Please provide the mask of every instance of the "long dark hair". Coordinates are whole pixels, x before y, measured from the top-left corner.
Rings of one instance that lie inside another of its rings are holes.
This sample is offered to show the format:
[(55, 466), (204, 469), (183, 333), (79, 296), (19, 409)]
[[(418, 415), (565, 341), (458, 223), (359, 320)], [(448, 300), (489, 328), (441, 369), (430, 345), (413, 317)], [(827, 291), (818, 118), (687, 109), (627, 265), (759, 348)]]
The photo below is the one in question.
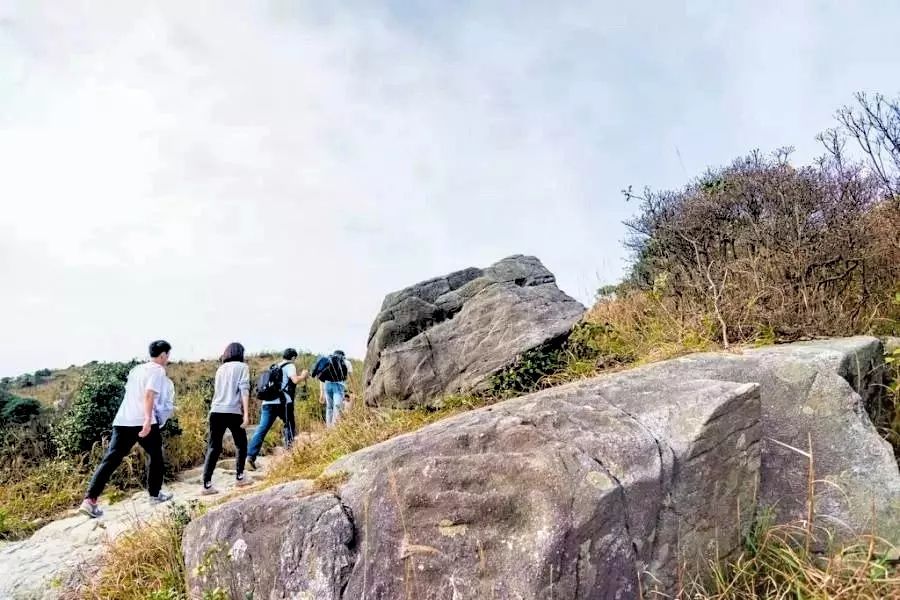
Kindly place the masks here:
[(223, 363), (232, 362), (244, 362), (244, 355), (245, 349), (239, 342), (233, 342), (228, 345), (223, 353), (221, 360)]

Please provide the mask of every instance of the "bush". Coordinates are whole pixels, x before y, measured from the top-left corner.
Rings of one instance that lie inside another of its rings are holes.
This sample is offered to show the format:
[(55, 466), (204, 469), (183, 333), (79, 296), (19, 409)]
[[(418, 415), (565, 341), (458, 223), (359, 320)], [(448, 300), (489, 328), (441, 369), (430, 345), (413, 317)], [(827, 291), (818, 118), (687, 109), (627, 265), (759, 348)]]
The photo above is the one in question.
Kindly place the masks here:
[(701, 317), (724, 346), (736, 341), (753, 341), (763, 336), (787, 341), (809, 336), (844, 335), (893, 328), (899, 315), (890, 302), (900, 276), (900, 211), (876, 180), (844, 160), (823, 160), (815, 166), (797, 168), (788, 162), (789, 152), (781, 150), (768, 158), (756, 152), (724, 168), (714, 169), (678, 191), (647, 191), (642, 195), (626, 194), (641, 201), (637, 216), (626, 223), (633, 234), (628, 243), (635, 253), (629, 287), (658, 292), (677, 320)]
[(24, 424), (40, 414), (41, 406), (37, 400), (30, 398), (23, 398), (13, 397), (5, 404), (0, 412), (0, 424), (7, 427), (11, 424)]
[(58, 423), (54, 431), (54, 440), (60, 452), (65, 455), (76, 456), (90, 450), (94, 444), (109, 436), (113, 419), (124, 394), (125, 384), (129, 370), (137, 363), (104, 363), (95, 365), (83, 377), (71, 407)]
[(12, 395), (4, 389), (0, 388), (0, 427), (7, 427), (11, 425), (24, 424), (28, 422), (33, 418), (40, 414), (41, 407), (39, 401), (29, 398), (23, 398)]
[(510, 397), (532, 392), (544, 387), (544, 379), (563, 370), (566, 364), (566, 357), (560, 341), (556, 341), (524, 352), (517, 356), (513, 364), (492, 376), (490, 382), (489, 394), (501, 398)]

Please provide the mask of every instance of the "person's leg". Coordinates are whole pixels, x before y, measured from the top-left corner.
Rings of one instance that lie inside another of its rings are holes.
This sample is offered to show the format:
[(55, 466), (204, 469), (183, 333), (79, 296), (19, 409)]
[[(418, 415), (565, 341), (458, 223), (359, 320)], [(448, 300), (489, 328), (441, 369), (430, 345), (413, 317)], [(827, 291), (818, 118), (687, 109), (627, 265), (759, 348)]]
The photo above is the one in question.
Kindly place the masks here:
[(141, 427), (114, 427), (110, 444), (102, 461), (93, 475), (85, 497), (95, 502), (102, 493), (109, 479), (124, 458), (130, 451), (138, 437), (137, 435)]
[(343, 405), (344, 395), (344, 385), (340, 382), (328, 382), (326, 386), (329, 404), (331, 408), (331, 412), (330, 425), (333, 426), (338, 422)]
[(341, 382), (335, 384), (335, 390), (333, 394), (333, 410), (332, 423), (335, 424), (339, 421), (342, 412), (344, 408), (344, 400), (346, 392), (344, 384)]
[(333, 401), (331, 391), (330, 383), (325, 383), (322, 389), (325, 399), (325, 421), (326, 427), (332, 427), (333, 411)]
[(295, 403), (291, 402), (286, 404), (283, 408), (284, 428), (283, 432), (285, 448), (290, 449), (292, 446), (296, 431), (294, 404)]
[(220, 413), (209, 413), (209, 438), (208, 447), (204, 464), (203, 477), (203, 484), (206, 489), (211, 481), (214, 470), (222, 450), (222, 441), (228, 422), (229, 415)]
[(149, 434), (143, 438), (138, 437), (138, 442), (148, 455), (147, 478), (147, 489), (149, 494), (153, 499), (160, 495), (164, 474), (164, 460), (162, 446), (163, 441), (159, 426), (154, 423)]
[(253, 462), (259, 454), (265, 437), (269, 430), (272, 426), (280, 408), (278, 405), (262, 405), (261, 410), (260, 422), (257, 427), (248, 449), (248, 458)]
[(243, 476), (247, 455), (248, 445), (246, 431), (241, 425), (244, 418), (240, 415), (229, 415), (229, 420), (228, 427), (231, 432), (234, 443), (237, 450), (236, 467), (236, 474), (239, 481)]

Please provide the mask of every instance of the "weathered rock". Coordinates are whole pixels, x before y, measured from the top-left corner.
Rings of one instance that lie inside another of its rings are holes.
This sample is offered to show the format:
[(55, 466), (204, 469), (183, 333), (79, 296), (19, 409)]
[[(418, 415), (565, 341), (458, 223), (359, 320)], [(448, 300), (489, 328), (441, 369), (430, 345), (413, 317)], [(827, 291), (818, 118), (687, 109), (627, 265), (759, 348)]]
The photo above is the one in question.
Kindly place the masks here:
[[(882, 370), (880, 342), (872, 338), (849, 338), (750, 350), (740, 354), (699, 354), (548, 390), (461, 415), (350, 455), (330, 466), (329, 473), (349, 473), (336, 493), (343, 511), (328, 526), (306, 534), (241, 537), (229, 532), (239, 513), (215, 509), (190, 529), (186, 538), (189, 573), (212, 535), (230, 548), (243, 538), (249, 555), (279, 561), (275, 572), (245, 560), (226, 561), (208, 585), (228, 585), (242, 572), (242, 587), (228, 587), (237, 598), (252, 590), (255, 598), (315, 597), (332, 598), (583, 599), (655, 597), (654, 592), (672, 594), (681, 568), (702, 575), (712, 557), (726, 558), (740, 547), (740, 538), (759, 505), (774, 509), (780, 523), (806, 518), (808, 459), (800, 453), (812, 442), (816, 478), (829, 482), (816, 484), (816, 524), (828, 528), (840, 540), (850, 528), (900, 543), (900, 474), (887, 444), (878, 437), (863, 409), (863, 399), (877, 389)], [(276, 521), (310, 523), (337, 499), (326, 493), (270, 507), (269, 496), (242, 500), (239, 518), (248, 523), (286, 510)], [(301, 587), (286, 589), (267, 583), (285, 579), (272, 573), (305, 573)], [(329, 565), (308, 549), (310, 536), (340, 559)], [(331, 595), (315, 596), (312, 581)]]
[(565, 336), (585, 312), (582, 305), (558, 289), (553, 275), (535, 257), (513, 256), (484, 269), (471, 268), (417, 284), (387, 296), (370, 332), (365, 365), (365, 401), (371, 405), (408, 406), (432, 403), (447, 395), (479, 389), (494, 374), (512, 363), (519, 354)]
[[(716, 553), (724, 557), (739, 547), (743, 525), (750, 523), (758, 471), (759, 401), (756, 385), (704, 380), (679, 380), (666, 388), (624, 393), (615, 379), (597, 379), (528, 396), (455, 417), (353, 454), (331, 466), (331, 473), (349, 472), (349, 479), (339, 490), (342, 514), (334, 496), (318, 494), (299, 499), (289, 490), (273, 491), (214, 510), (188, 528), (184, 540), (189, 574), (200, 563), (213, 538), (225, 549), (247, 548), (240, 557), (224, 559), (209, 577), (191, 579), (192, 589), (221, 585), (237, 598), (252, 592), (254, 598), (497, 598), (638, 598), (638, 589), (672, 592), (680, 564), (700, 572)], [(318, 523), (325, 505), (337, 518), (302, 535), (299, 526), (286, 531), (286, 523)], [(341, 560), (323, 563), (322, 549)]]
[(655, 364), (641, 369), (645, 376), (656, 378), (659, 387), (674, 379), (702, 377), (760, 384), (763, 439), (759, 504), (773, 509), (778, 523), (806, 519), (807, 513), (809, 459), (798, 451), (808, 452), (811, 440), (815, 478), (828, 482), (815, 485), (817, 523), (833, 532), (837, 540), (857, 534), (873, 532), (895, 543), (900, 543), (900, 473), (890, 445), (877, 434), (864, 407), (872, 396), (882, 392), (883, 348), (876, 338), (860, 336), (760, 348), (746, 351), (740, 355), (719, 353), (697, 354)]
[(309, 482), (303, 481), (275, 487), (258, 494), (251, 502), (240, 500), (227, 503), (215, 511), (216, 518), (204, 518), (189, 524), (185, 534), (184, 550), (187, 563), (199, 567), (191, 581), (191, 591), (199, 598), (209, 581), (230, 591), (233, 598), (246, 597), (237, 590), (253, 591), (253, 598), (291, 598), (315, 600), (339, 599), (353, 564), (353, 555), (349, 547), (354, 538), (353, 525), (337, 497), (327, 493), (312, 493)]

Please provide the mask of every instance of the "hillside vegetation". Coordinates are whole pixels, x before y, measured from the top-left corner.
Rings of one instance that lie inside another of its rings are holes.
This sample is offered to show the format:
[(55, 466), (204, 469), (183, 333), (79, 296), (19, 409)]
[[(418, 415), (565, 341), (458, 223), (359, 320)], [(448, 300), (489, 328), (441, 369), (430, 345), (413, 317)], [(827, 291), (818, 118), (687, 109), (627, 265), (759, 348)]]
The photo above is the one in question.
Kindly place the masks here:
[[(39, 380), (23, 385), (24, 377), (12, 379), (0, 391), (0, 539), (14, 539), (27, 535), (58, 514), (74, 507), (81, 498), (92, 470), (99, 462), (111, 432), (111, 423), (123, 394), (126, 375), (134, 362), (121, 363), (92, 363), (59, 371), (44, 370)], [(163, 429), (167, 476), (172, 477), (180, 471), (202, 463), (206, 448), (207, 417), (218, 361), (205, 360), (194, 362), (172, 362), (166, 371), (177, 387), (177, 415)], [(297, 426), (299, 431), (310, 431), (321, 427), (322, 417), (318, 385), (309, 383), (298, 387)], [(113, 476), (107, 497), (114, 501), (125, 491), (142, 486), (144, 461), (138, 446)], [(267, 353), (248, 357), (252, 379), (280, 357), (279, 353)], [(281, 438), (280, 421), (267, 436), (266, 448)], [(316, 356), (306, 353), (297, 359), (298, 367), (309, 368)], [(358, 378), (362, 368), (357, 368), (350, 389), (359, 389)], [(258, 421), (258, 402), (251, 402), (251, 411)]]

